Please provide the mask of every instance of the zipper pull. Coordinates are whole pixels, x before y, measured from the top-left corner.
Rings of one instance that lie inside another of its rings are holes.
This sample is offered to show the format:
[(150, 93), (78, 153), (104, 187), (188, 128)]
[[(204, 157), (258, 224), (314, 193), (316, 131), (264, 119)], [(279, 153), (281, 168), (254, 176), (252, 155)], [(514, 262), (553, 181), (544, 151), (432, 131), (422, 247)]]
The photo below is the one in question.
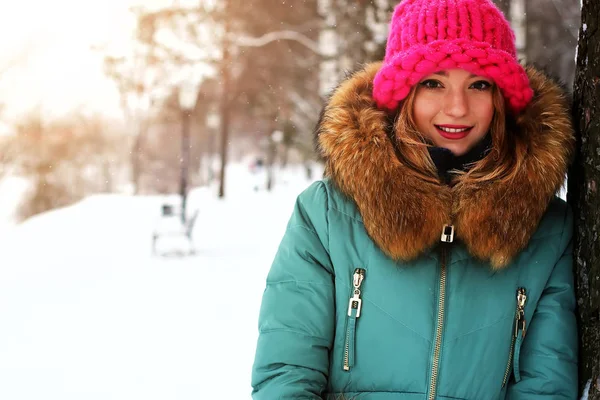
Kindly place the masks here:
[(526, 333), (526, 322), (524, 310), (525, 304), (527, 299), (526, 292), (525, 288), (519, 288), (517, 291), (517, 306), (515, 330), (515, 339), (518, 335), (520, 329), (522, 333), (522, 338), (524, 338)]
[(441, 241), (447, 243), (452, 243), (454, 239), (454, 226), (449, 224), (445, 224), (443, 228), (441, 237)]
[(364, 279), (365, 275), (365, 270), (361, 268), (356, 268), (353, 277), (353, 283), (354, 289), (352, 297), (350, 298), (348, 310), (348, 316), (352, 316), (352, 310), (356, 310), (356, 318), (360, 317), (360, 315), (362, 304), (362, 300), (360, 297), (361, 292), (360, 288)]

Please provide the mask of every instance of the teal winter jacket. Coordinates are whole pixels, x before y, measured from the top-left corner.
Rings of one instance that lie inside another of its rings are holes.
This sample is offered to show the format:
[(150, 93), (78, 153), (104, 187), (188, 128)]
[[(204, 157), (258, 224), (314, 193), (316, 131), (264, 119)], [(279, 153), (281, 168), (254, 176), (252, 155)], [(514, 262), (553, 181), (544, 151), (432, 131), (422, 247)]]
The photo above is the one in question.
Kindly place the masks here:
[(470, 181), (467, 175), (458, 175), (452, 185), (428, 181), (405, 163), (389, 129), (401, 134), (385, 114), (377, 110), (370, 96), (372, 78), (380, 65), (373, 64), (341, 85), (327, 105), (318, 129), (318, 146), (326, 162), (326, 177), (301, 193), (269, 274), (260, 313), (258, 341), (252, 375), (253, 398), (257, 400), (296, 399), (347, 399), (400, 400), (453, 399), (483, 400), (502, 399), (575, 399), (577, 394), (577, 341), (572, 266), (572, 217), (567, 205), (553, 195), (563, 182), (573, 142), (566, 103), (560, 89), (534, 69), (528, 71), (536, 97), (518, 121), (514, 135), (515, 161), (510, 179), (487, 182)]

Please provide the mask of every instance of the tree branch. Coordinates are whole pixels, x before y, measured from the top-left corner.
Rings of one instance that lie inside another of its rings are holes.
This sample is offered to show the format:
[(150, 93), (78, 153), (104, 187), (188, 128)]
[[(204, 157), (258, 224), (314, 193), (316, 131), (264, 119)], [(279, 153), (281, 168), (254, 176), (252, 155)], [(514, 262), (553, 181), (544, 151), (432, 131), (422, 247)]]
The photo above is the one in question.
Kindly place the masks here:
[(275, 41), (284, 40), (292, 40), (300, 43), (315, 53), (322, 56), (326, 56), (321, 50), (318, 42), (315, 41), (303, 34), (295, 31), (287, 30), (282, 31), (276, 31), (270, 32), (260, 37), (237, 37), (239, 38), (232, 37), (232, 42), (237, 45), (243, 47), (262, 47)]

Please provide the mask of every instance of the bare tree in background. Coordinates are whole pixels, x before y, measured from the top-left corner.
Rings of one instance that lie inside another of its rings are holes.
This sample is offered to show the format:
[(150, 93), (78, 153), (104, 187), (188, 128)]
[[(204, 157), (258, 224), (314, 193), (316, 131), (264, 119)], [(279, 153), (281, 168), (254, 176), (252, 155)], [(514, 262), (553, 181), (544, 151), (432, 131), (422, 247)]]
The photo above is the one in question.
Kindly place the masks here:
[(580, 390), (589, 384), (589, 400), (600, 400), (600, 232), (600, 137), (600, 3), (596, 0), (582, 0), (582, 26), (579, 32), (579, 41), (574, 96), (574, 120), (578, 136), (576, 160), (569, 175), (568, 185), (568, 199), (574, 210), (575, 222), (575, 237), (574, 250), (580, 335)]
[(559, 79), (570, 89), (573, 82), (575, 70), (575, 50), (577, 43), (577, 31), (580, 21), (580, 0), (494, 0), (495, 4), (501, 9), (507, 18), (511, 20), (512, 27), (516, 31), (520, 54), (527, 63), (533, 64), (544, 69), (554, 77)]
[[(12, 171), (14, 162), (16, 157), (16, 153), (14, 147), (14, 142), (7, 137), (0, 137), (0, 179), (4, 178), (8, 174)], [(0, 82), (5, 77), (8, 72), (16, 66), (22, 63), (26, 57), (25, 56), (11, 59), (0, 66)], [(0, 104), (0, 114), (2, 110), (2, 104)]]
[[(202, 4), (193, 7), (183, 6), (176, 2), (171, 6), (153, 10), (140, 9), (136, 15), (138, 22), (137, 39), (141, 45), (150, 48), (154, 53), (153, 64), (158, 68), (166, 68), (169, 72), (169, 76), (165, 76), (164, 82), (168, 86), (167, 90), (168, 94), (161, 99), (157, 105), (163, 111), (156, 122), (171, 125), (177, 122), (181, 122), (181, 106), (174, 95), (177, 90), (178, 86), (189, 84), (189, 71), (208, 70), (219, 70), (222, 75), (224, 69), (218, 69), (218, 64), (228, 52), (219, 53), (217, 43), (222, 43), (222, 26), (215, 22), (215, 15), (220, 13), (229, 2), (225, 1), (213, 6)], [(192, 116), (190, 129), (192, 133), (198, 132), (198, 122), (199, 108), (208, 107), (208, 103), (197, 104)], [(227, 115), (222, 115), (222, 127), (225, 131), (225, 139), (228, 133)], [(154, 159), (163, 163), (168, 161), (168, 157), (160, 157), (156, 153)], [(192, 146), (198, 143), (197, 138), (192, 137)], [(170, 187), (169, 183), (163, 182), (162, 188)], [(214, 95), (210, 97), (211, 104), (216, 102)], [(190, 151), (198, 153), (192, 147)], [(181, 163), (180, 156), (177, 162)]]
[[(18, 156), (14, 161), (15, 173), (27, 179), (30, 183), (30, 189), (20, 205), (18, 213), (21, 220), (42, 212), (69, 205), (90, 194), (113, 190), (106, 183), (124, 165), (119, 160), (118, 149), (122, 148), (123, 135), (113, 135), (108, 132), (108, 124), (97, 118), (84, 118), (80, 116), (73, 116), (59, 120), (46, 121), (42, 119), (41, 113), (37, 110), (24, 119), (16, 128), (16, 134), (9, 138)], [(107, 171), (106, 160), (111, 160), (111, 170)]]
[[(171, 7), (147, 13), (142, 18), (153, 32), (146, 37), (158, 47), (169, 47), (155, 35), (159, 28), (171, 27), (171, 33), (185, 32), (180, 39), (199, 48), (212, 46), (217, 48), (217, 54), (214, 58), (208, 54), (191, 60), (189, 55), (171, 48), (168, 62), (179, 64), (189, 62), (198, 62), (212, 65), (217, 75), (216, 80), (219, 84), (218, 108), (220, 116), (220, 156), (221, 162), (219, 196), (225, 196), (225, 175), (231, 131), (248, 130), (248, 118), (264, 119), (264, 137), (268, 142), (272, 133), (268, 118), (276, 118), (276, 128), (281, 129), (292, 120), (304, 122), (306, 118), (298, 118), (294, 105), (301, 98), (306, 113), (306, 102), (319, 104), (318, 89), (319, 48), (317, 42), (321, 21), (316, 9), (316, 0), (305, 1), (301, 3), (274, 3), (267, 0), (234, 4), (230, 0), (221, 2), (212, 9), (201, 6), (194, 8)], [(198, 28), (199, 23), (213, 27), (211, 31), (214, 42), (206, 46), (206, 33)], [(188, 29), (181, 29), (182, 24), (188, 24)], [(294, 138), (290, 138), (288, 144), (294, 143)], [(316, 122), (317, 110), (312, 117)], [(308, 133), (305, 140), (310, 141)], [(309, 107), (318, 110), (318, 106)]]
[(494, 2), (501, 10), (505, 16), (506, 18), (510, 18), (511, 4), (511, 0), (494, 0)]
[[(137, 42), (134, 47), (133, 54), (126, 56), (119, 56), (105, 55), (105, 73), (114, 80), (120, 95), (120, 103), (129, 132), (128, 136), (131, 140), (130, 151), (130, 160), (131, 182), (134, 194), (139, 194), (141, 187), (140, 182), (142, 178), (144, 162), (143, 148), (152, 119), (153, 108), (165, 82), (166, 71), (157, 60), (154, 47), (142, 42)], [(141, 13), (137, 9), (133, 12)]]
[[(139, 39), (142, 43), (164, 50), (166, 56), (159, 61), (177, 66), (194, 63), (212, 66), (220, 84), (218, 107), (220, 118), (219, 144), (221, 162), (219, 196), (225, 196), (225, 173), (232, 132), (257, 137), (257, 142), (264, 143), (265, 158), (270, 168), (277, 158), (285, 165), (292, 148), (299, 151), (305, 161), (314, 157), (311, 132), (318, 117), (324, 95), (349, 71), (359, 68), (361, 64), (383, 58), (388, 22), (395, 0), (310, 0), (299, 2), (274, 2), (267, 0), (234, 3), (230, 0), (225, 0), (211, 5), (200, 3), (194, 7), (184, 7), (177, 3), (172, 6), (138, 14)], [(180, 48), (172, 40), (167, 43), (159, 33), (166, 33), (186, 44), (187, 49)], [(273, 143), (273, 131), (283, 132), (282, 143)], [(331, 76), (323, 91), (323, 70), (328, 68)], [(216, 51), (189, 51), (193, 49), (216, 49)], [(327, 45), (336, 47), (334, 51), (326, 50)], [(262, 122), (249, 125), (249, 119)], [(334, 37), (325, 33), (335, 31)]]
[[(179, 182), (181, 171), (181, 108), (178, 97), (177, 89), (173, 88), (172, 92), (158, 105), (158, 111), (149, 130), (144, 145), (143, 151), (145, 155), (144, 178), (141, 185), (154, 192), (163, 194), (174, 193), (179, 190)], [(210, 162), (212, 153), (216, 152), (214, 140), (215, 134), (210, 130), (216, 128), (207, 126), (208, 113), (212, 111), (207, 105), (215, 103), (215, 80), (207, 79), (200, 85), (195, 109), (191, 111), (190, 137), (189, 178), (191, 186), (200, 186), (206, 184), (212, 174)]]
[(300, 150), (301, 158), (306, 159), (312, 157), (311, 132), (319, 112), (321, 101), (319, 94), (319, 67), (323, 56), (318, 41), (323, 22), (319, 14), (316, 0), (310, 0), (294, 6), (294, 13), (289, 13), (289, 6), (283, 3), (275, 5), (265, 1), (251, 5), (247, 4), (237, 20), (238, 29), (246, 35), (243, 39), (236, 41), (239, 51), (237, 57), (238, 62), (242, 67), (236, 81), (235, 89), (238, 95), (232, 107), (241, 110), (247, 116), (262, 121), (258, 128), (262, 131), (258, 137), (262, 139), (267, 179), (266, 187), (269, 191), (275, 183), (274, 165), (277, 160), (283, 165), (287, 164), (290, 149)]
[(12, 172), (14, 168), (14, 164), (16, 159), (17, 154), (14, 147), (14, 141), (9, 137), (4, 137), (0, 136), (0, 180)]
[(365, 63), (384, 59), (389, 22), (393, 9), (400, 1), (394, 0), (365, 1), (361, 0), (319, 0), (320, 13), (324, 22), (321, 37), (322, 46), (326, 51), (327, 57), (322, 60), (322, 81), (321, 94), (327, 95), (345, 75), (360, 68)]
[(127, 139), (123, 131), (114, 127), (112, 123), (99, 115), (86, 116), (74, 115), (71, 123), (76, 126), (78, 136), (75, 149), (75, 153), (71, 159), (72, 165), (79, 165), (82, 170), (88, 169), (88, 174), (83, 176), (84, 179), (81, 184), (83, 193), (113, 193), (119, 191), (128, 165), (128, 160), (126, 150)]
[(231, 112), (231, 100), (232, 94), (231, 86), (232, 52), (231, 43), (232, 23), (230, 14), (233, 10), (232, 4), (231, 0), (222, 0), (221, 18), (223, 29), (223, 36), (221, 39), (221, 50), (222, 56), (218, 67), (219, 71), (219, 79), (221, 86), (221, 91), (219, 104), (220, 126), (220, 156), (221, 164), (219, 174), (219, 188), (218, 195), (222, 199), (225, 195), (226, 171), (228, 155), (229, 132)]
[(559, 78), (570, 90), (573, 84), (575, 73), (575, 50), (577, 46), (578, 32), (581, 19), (580, 0), (525, 0), (526, 9), (527, 33), (526, 41), (527, 45), (526, 52), (527, 61), (543, 68), (554, 77)]

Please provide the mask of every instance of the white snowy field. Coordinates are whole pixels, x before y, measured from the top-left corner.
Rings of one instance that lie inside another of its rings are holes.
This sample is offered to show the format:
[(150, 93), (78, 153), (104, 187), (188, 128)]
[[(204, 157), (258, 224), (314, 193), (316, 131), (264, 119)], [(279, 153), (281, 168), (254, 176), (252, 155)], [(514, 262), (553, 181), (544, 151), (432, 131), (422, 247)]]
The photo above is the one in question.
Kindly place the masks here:
[(194, 231), (197, 255), (181, 258), (164, 258), (151, 256), (151, 233), (156, 223), (162, 198), (113, 195), (92, 196), (73, 206), (34, 217), (20, 225), (0, 230), (0, 400), (209, 399), (250, 399), (250, 374), (257, 336), (257, 319), (265, 278), (298, 194), (310, 184), (299, 171), (292, 173), (271, 193), (254, 191), (245, 167), (230, 168), (227, 198), (219, 202), (213, 189), (197, 189), (190, 198), (190, 208), (199, 207), (200, 212)]

